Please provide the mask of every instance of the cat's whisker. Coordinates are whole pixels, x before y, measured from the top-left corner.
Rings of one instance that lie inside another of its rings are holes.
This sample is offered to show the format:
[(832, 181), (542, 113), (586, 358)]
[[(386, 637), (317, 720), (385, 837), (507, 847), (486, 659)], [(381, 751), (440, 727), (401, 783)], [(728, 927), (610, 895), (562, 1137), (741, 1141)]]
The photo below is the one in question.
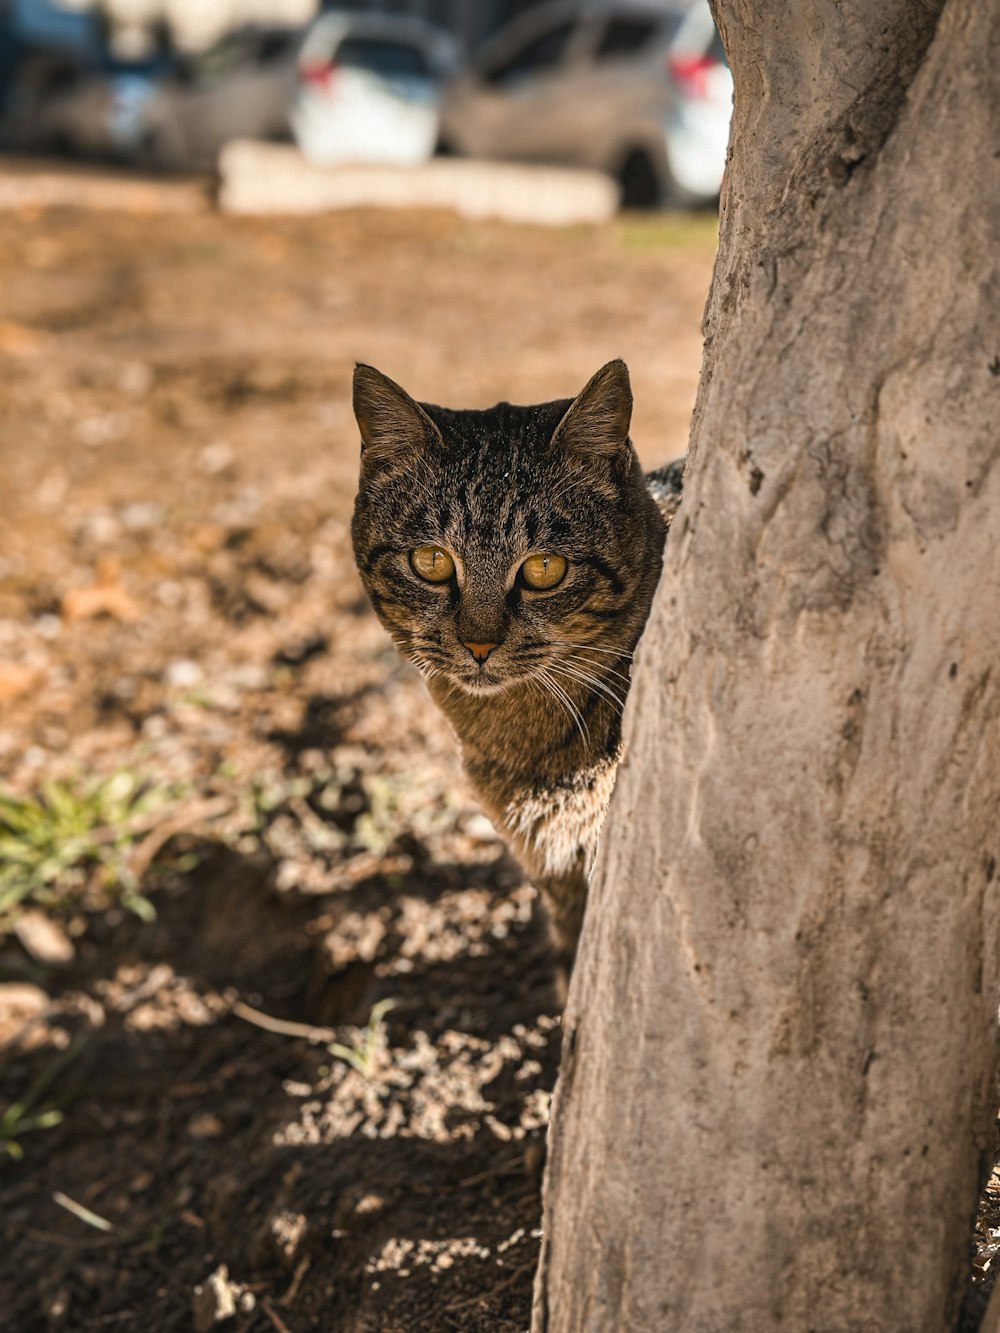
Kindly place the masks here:
[(584, 744), (588, 744), (590, 737), (589, 729), (585, 720), (566, 690), (557, 682), (549, 676), (547, 670), (539, 673), (535, 678), (541, 681), (549, 690), (553, 697), (563, 704), (579, 731)]
[[(557, 662), (575, 665), (579, 669), (589, 672), (596, 671), (602, 680), (608, 677), (614, 677), (616, 682), (622, 682), (618, 687), (627, 697), (632, 681), (631, 675), (626, 671), (621, 671), (607, 663), (594, 660), (580, 655), (581, 651), (585, 653), (589, 645), (579, 645), (580, 652), (567, 654), (557, 659)], [(560, 647), (577, 646), (568, 644), (563, 641)]]
[(432, 680), (440, 680), (445, 691), (454, 691), (457, 687), (441, 666), (433, 665), (413, 659), (428, 686)]
[(570, 667), (564, 662), (550, 663), (548, 669), (566, 677), (577, 681), (596, 690), (609, 700), (618, 706), (619, 710), (623, 710), (625, 706), (625, 700), (615, 691), (611, 685), (597, 677)]
[(424, 652), (420, 650), (410, 652), (409, 659), (428, 680), (444, 674), (442, 666), (427, 660)]
[[(624, 706), (624, 701), (602, 689), (594, 689), (594, 687), (590, 687), (593, 693), (598, 695), (619, 715), (623, 714)], [(578, 677), (565, 677), (581, 684), (587, 684)]]
[(631, 677), (603, 663), (597, 663), (574, 654), (570, 654), (565, 657), (558, 659), (559, 661), (574, 664), (578, 667), (588, 669), (592, 668), (599, 671), (601, 677), (612, 676), (623, 683), (626, 694), (631, 684)]
[(549, 677), (549, 683), (565, 700), (571, 715), (575, 721), (585, 744), (590, 744), (590, 732), (587, 723), (579, 709), (569, 693), (559, 682)]
[(627, 699), (629, 682), (623, 687), (609, 681), (605, 677), (594, 675), (577, 666), (569, 669), (577, 671), (580, 679), (586, 684), (599, 690), (616, 703), (621, 710), (623, 710)]
[[(546, 695), (554, 699), (561, 709), (574, 723), (578, 731), (580, 731), (580, 723), (567, 705), (565, 698), (556, 693), (551, 682), (537, 676), (529, 678), (527, 683), (531, 686), (537, 686), (542, 696)], [(580, 732), (582, 739), (584, 732)]]
[(632, 660), (635, 653), (602, 647), (589, 643), (584, 643), (562, 640), (558, 640), (558, 646), (570, 648), (585, 649), (590, 651)]
[(550, 683), (539, 676), (535, 676), (530, 678), (528, 683), (538, 686), (542, 693), (554, 698), (560, 705), (565, 712), (566, 710), (564, 702), (555, 695), (550, 686)]

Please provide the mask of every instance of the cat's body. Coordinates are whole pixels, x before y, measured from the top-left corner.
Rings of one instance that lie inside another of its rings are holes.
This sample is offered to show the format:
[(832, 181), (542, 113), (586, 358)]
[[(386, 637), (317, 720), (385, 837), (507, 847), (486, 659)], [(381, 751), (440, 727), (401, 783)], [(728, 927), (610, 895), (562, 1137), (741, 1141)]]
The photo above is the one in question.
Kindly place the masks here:
[(454, 411), (417, 403), (373, 368), (359, 365), (355, 377), (355, 408), (362, 434), (362, 473), (353, 526), (355, 555), (373, 606), (402, 653), (417, 664), (458, 736), (467, 773), (479, 798), (544, 896), (562, 961), (571, 967), (586, 902), (587, 881), (621, 753), (621, 714), (628, 688), (629, 666), (659, 578), (667, 523), (680, 498), (681, 468), (677, 463), (645, 480), (628, 437), (631, 397), (625, 364), (614, 361), (597, 373), (578, 398), (522, 408), (503, 403), (487, 411)]

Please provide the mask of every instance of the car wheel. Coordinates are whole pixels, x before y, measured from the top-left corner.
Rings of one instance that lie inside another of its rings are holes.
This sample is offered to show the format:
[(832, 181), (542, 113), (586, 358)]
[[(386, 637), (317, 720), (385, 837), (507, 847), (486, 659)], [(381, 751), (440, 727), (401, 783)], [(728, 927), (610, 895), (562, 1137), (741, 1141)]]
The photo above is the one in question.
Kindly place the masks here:
[(633, 149), (626, 154), (619, 173), (622, 203), (625, 207), (649, 209), (658, 206), (662, 202), (665, 192), (657, 171), (648, 153), (642, 149)]
[(71, 135), (64, 131), (59, 131), (52, 135), (50, 140), (51, 150), (54, 154), (60, 157), (72, 159), (81, 156)]
[(169, 171), (173, 166), (169, 145), (164, 135), (156, 129), (148, 129), (143, 134), (140, 142), (133, 156), (137, 166), (144, 170), (155, 173)]

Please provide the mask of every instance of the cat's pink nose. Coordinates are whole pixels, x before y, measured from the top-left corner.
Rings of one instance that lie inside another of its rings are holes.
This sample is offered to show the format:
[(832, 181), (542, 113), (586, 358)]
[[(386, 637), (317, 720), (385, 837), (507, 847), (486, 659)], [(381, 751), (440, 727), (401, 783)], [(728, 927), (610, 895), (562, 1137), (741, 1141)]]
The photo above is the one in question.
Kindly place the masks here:
[(499, 644), (495, 643), (477, 643), (462, 640), (463, 644), (470, 652), (477, 661), (481, 663), (486, 661), (489, 656)]

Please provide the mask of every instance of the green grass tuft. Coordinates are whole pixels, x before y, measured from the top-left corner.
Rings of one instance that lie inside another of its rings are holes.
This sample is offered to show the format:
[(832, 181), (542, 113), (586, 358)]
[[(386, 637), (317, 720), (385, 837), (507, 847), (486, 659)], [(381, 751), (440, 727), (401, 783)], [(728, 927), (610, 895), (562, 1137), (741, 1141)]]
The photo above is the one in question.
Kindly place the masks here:
[(78, 1035), (66, 1050), (59, 1053), (40, 1073), (22, 1098), (0, 1109), (0, 1160), (5, 1156), (17, 1162), (25, 1156), (20, 1140), (25, 1134), (53, 1128), (63, 1122), (63, 1112), (55, 1105), (42, 1106), (42, 1101), (51, 1086), (76, 1057), (86, 1043), (86, 1037)]
[(611, 225), (612, 234), (623, 249), (634, 251), (716, 249), (718, 242), (719, 218), (714, 210), (680, 212), (624, 212)]
[(331, 1055), (346, 1062), (365, 1078), (369, 1078), (373, 1072), (378, 1055), (384, 1047), (386, 1040), (384, 1016), (398, 1004), (395, 999), (389, 998), (376, 1003), (372, 1008), (367, 1026), (350, 1045), (331, 1043), (327, 1048)]
[(103, 780), (90, 782), (48, 781), (36, 795), (22, 796), (0, 790), (0, 934), (13, 928), (20, 910), (29, 904), (54, 911), (74, 906), (108, 906), (118, 903), (147, 920), (156, 915), (151, 903), (139, 890), (139, 881), (131, 866), (131, 852), (150, 831), (152, 814), (169, 803), (174, 794), (145, 782), (131, 772), (124, 769)]

